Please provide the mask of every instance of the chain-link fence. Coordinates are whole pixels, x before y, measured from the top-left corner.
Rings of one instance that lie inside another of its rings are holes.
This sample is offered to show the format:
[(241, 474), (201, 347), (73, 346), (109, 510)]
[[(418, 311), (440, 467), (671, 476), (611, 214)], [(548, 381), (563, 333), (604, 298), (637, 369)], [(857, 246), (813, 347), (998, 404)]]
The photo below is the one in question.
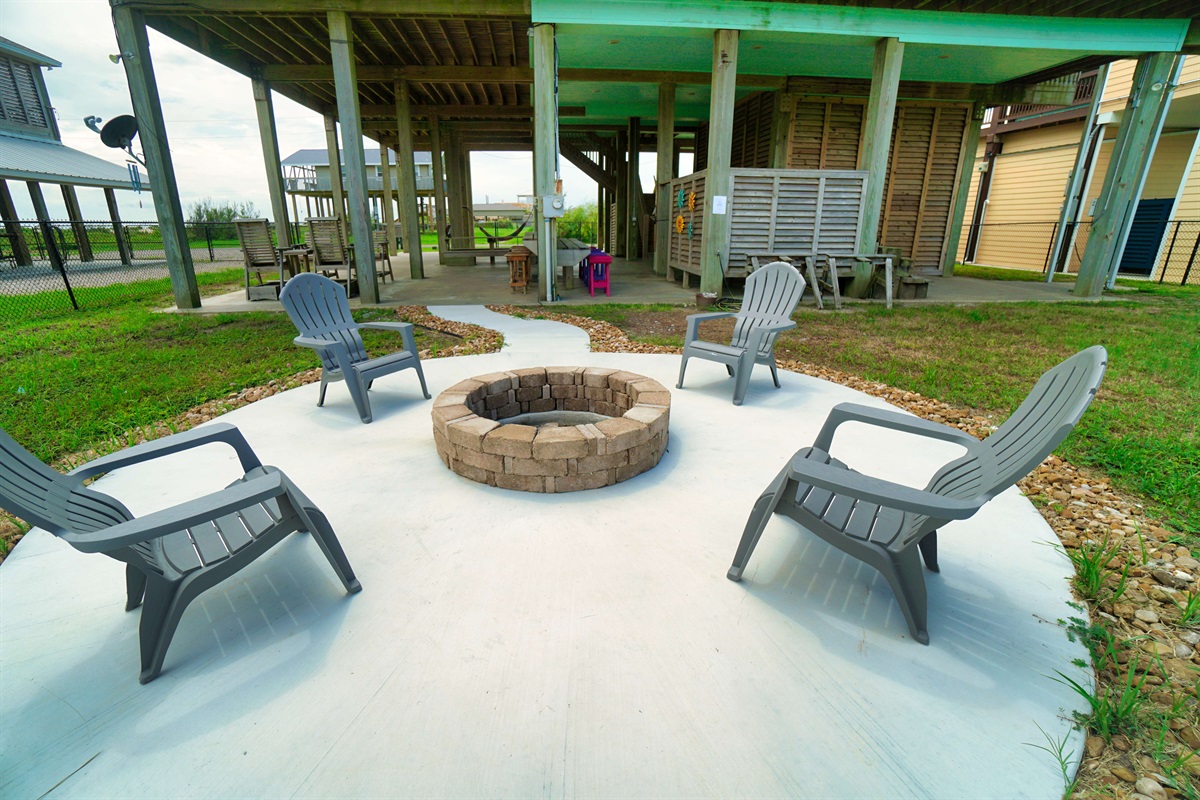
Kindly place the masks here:
[[(1055, 259), (1054, 243), (1061, 235), (1057, 221), (1034, 222), (988, 223), (965, 226), (963, 232), (962, 260), (968, 263), (1033, 270), (1045, 273), (1052, 267), (1056, 273), (1077, 274), (1091, 233), (1092, 222), (1084, 221), (1068, 225), (1061, 233), (1064, 245)], [(1140, 277), (1175, 285), (1200, 285), (1200, 220), (1173, 220), (1157, 223), (1142, 229), (1135, 227), (1127, 244), (1118, 275), (1125, 277)]]
[[(101, 306), (143, 295), (148, 289), (169, 288), (169, 276), (159, 223), (155, 222), (124, 223), (119, 227), (108, 221), (54, 221), (47, 224), (25, 220), (13, 222), (4, 221), (0, 234), (0, 319)], [(202, 273), (226, 270), (244, 262), (232, 223), (189, 223), (186, 230), (195, 272)], [(300, 226), (296, 226), (297, 241), (301, 240)]]

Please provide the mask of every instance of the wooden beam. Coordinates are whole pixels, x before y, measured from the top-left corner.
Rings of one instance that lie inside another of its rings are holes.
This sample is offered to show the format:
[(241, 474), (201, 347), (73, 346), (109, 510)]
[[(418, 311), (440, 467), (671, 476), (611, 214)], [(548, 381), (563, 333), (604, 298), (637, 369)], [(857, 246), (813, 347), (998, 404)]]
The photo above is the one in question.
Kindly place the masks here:
[(392, 170), (388, 144), (380, 144), (380, 152), (382, 187), (381, 194), (381, 215), (385, 233), (386, 252), (390, 255), (397, 255), (396, 240), (397, 236), (393, 202), (394, 195), (392, 187)]
[(627, 245), (628, 213), (629, 196), (628, 189), (628, 129), (617, 131), (615, 139), (616, 146), (614, 204), (616, 208), (616, 219), (613, 239), (615, 243), (613, 255), (622, 258), (628, 257)]
[(431, 154), (431, 168), (435, 209), (431, 223), (436, 228), (439, 255), (447, 250), (446, 231), (446, 202), (444, 162), (442, 152), (442, 133), (440, 119), (435, 116), (431, 116), (429, 130), (429, 147)]
[(669, 239), (672, 217), (671, 212), (670, 182), (674, 177), (674, 145), (675, 85), (668, 83), (659, 85), (657, 121), (656, 204), (656, 228), (654, 258), (654, 273), (665, 276), (669, 257)]
[(1115, 275), (1120, 263), (1129, 231), (1175, 86), (1178, 82), (1183, 57), (1175, 53), (1150, 53), (1140, 57), (1112, 152), (1104, 183), (1096, 202), (1096, 209), (1075, 287), (1075, 295), (1097, 299)]
[(400, 211), (405, 249), (409, 256), (410, 264), (410, 274), (413, 279), (425, 278), (423, 267), (423, 255), (420, 238), (419, 209), (416, 188), (416, 172), (413, 143), (409, 87), (405, 81), (395, 81), (394, 88), (396, 107), (395, 112), (399, 129), (397, 152), (397, 166), (400, 190)]
[(342, 128), (343, 156), (345, 161), (349, 232), (355, 244), (354, 253), (361, 303), (376, 304), (379, 300), (373, 241), (369, 215), (362, 128), (358, 110), (358, 85), (354, 55), (354, 37), (349, 16), (345, 11), (330, 11), (327, 15), (336, 89), (339, 122)]
[(261, 80), (253, 79), (251, 81), (270, 200), (275, 224), (277, 241), (280, 248), (285, 248), (291, 245), (291, 231), (288, 218), (277, 133), (274, 116), (270, 85)]
[(67, 276), (63, 257), (54, 234), (54, 230), (49, 216), (40, 184), (35, 181), (27, 181), (27, 186), (51, 266), (60, 275), (72, 306), (78, 311), (79, 307)]
[(331, 115), (325, 115), (324, 120), (331, 187), (331, 198), (333, 206), (333, 216), (337, 217), (343, 221), (343, 229), (346, 229), (344, 193), (342, 179), (341, 158), (335, 117)]
[[(357, 70), (361, 81), (387, 82), (401, 77), (413, 83), (533, 83), (533, 69), (517, 66), (473, 66), (451, 65), (421, 66), (391, 65), (364, 65)], [(559, 70), (559, 80), (565, 82), (643, 83), (675, 83), (681, 85), (708, 85), (710, 73), (686, 71), (583, 68), (564, 68)], [(332, 78), (332, 69), (325, 65), (269, 64), (259, 68), (262, 78), (273, 83), (329, 82)], [(784, 75), (739, 75), (736, 84), (739, 88), (783, 89), (788, 80)]]
[(615, 187), (615, 179), (612, 174), (604, 172), (602, 168), (588, 157), (576, 144), (567, 140), (560, 140), (560, 149), (563, 156), (599, 185), (610, 190)]
[[(773, 100), (771, 131), (770, 167), (774, 169), (781, 169), (786, 168), (789, 154), (789, 144), (794, 103), (792, 97), (782, 92), (775, 92)], [(829, 137), (825, 135), (822, 140), (822, 148)]]
[(87, 229), (81, 212), (75, 187), (70, 184), (61, 184), (60, 187), (69, 222), (70, 222), (81, 262), (94, 262), (94, 257)]
[(310, 15), (315, 13), (334, 12), (371, 16), (400, 17), (503, 19), (527, 20), (531, 13), (529, 0), (455, 0), (451, 3), (431, 3), (426, 0), (201, 0), (110, 0), (113, 7), (142, 7), (160, 14), (176, 13), (181, 14), (209, 13), (262, 14), (286, 14)]
[[(435, 116), (442, 119), (449, 118), (480, 118), (491, 119), (524, 118), (532, 119), (534, 108), (530, 105), (509, 106), (480, 104), (427, 105), (411, 104), (412, 113), (415, 118), (427, 118)], [(359, 107), (362, 118), (393, 119), (395, 107), (382, 104), (364, 104)], [(586, 106), (566, 106), (559, 108), (559, 117), (582, 117), (586, 115)]]
[(641, 119), (632, 116), (629, 120), (629, 162), (627, 180), (627, 188), (629, 199), (627, 211), (628, 217), (626, 250), (628, 259), (637, 259), (641, 257), (640, 221), (643, 215), (642, 202), (642, 192), (640, 180), (640, 145)]
[[(13, 254), (17, 264), (21, 266), (32, 266), (32, 256), (28, 243), (23, 233), (11, 194), (6, 180), (0, 178), (0, 217), (3, 221), (6, 233), (12, 245)], [(106, 192), (113, 191), (106, 188)]]
[(121, 220), (115, 190), (111, 188), (105, 188), (104, 193), (112, 225), (119, 258), (123, 265), (130, 265), (132, 261), (132, 256)]
[(539, 296), (548, 303), (557, 299), (555, 275), (556, 275), (557, 231), (555, 218), (545, 218), (542, 212), (542, 198), (556, 193), (556, 165), (558, 157), (558, 121), (554, 106), (557, 81), (555, 73), (555, 27), (551, 24), (536, 24), (531, 28), (530, 49), (535, 79), (532, 93), (535, 112), (533, 180), (535, 200), (535, 221), (539, 252)]
[(134, 113), (138, 121), (139, 137), (148, 170), (154, 181), (152, 195), (158, 221), (174, 297), (178, 309), (199, 308), (201, 304), (179, 192), (177, 185), (148, 43), (146, 28), (141, 12), (125, 6), (118, 6), (113, 9), (113, 21), (125, 71)]
[[(888, 157), (895, 115), (900, 73), (903, 60), (904, 45), (895, 38), (883, 38), (876, 43), (871, 91), (863, 124), (863, 138), (858, 167), (869, 172), (863, 199), (864, 213), (857, 248), (860, 253), (878, 253), (883, 193), (888, 164)], [(864, 272), (857, 271), (848, 292), (856, 297), (864, 297), (869, 285), (871, 265), (866, 263)]]
[(955, 268), (957, 252), (965, 215), (967, 198), (975, 169), (976, 153), (978, 146), (982, 122), (987, 106), (982, 103), (976, 103), (972, 108), (971, 114), (964, 131), (959, 153), (959, 171), (951, 202), (951, 210), (941, 260), (943, 276), (952, 276)]
[(724, 265), (728, 258), (728, 245), (730, 229), (729, 200), (732, 190), (730, 167), (732, 145), (739, 35), (737, 30), (720, 29), (714, 32), (713, 59), (709, 121), (706, 186), (703, 216), (703, 249), (701, 265), (701, 292), (715, 294), (721, 293), (724, 278)]

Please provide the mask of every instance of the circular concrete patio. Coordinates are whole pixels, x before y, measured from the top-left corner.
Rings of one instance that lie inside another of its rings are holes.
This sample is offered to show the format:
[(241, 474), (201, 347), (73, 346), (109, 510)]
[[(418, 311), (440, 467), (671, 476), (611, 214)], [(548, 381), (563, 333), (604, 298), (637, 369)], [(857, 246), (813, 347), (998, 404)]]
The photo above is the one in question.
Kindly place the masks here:
[[(0, 764), (0, 795), (7, 797), (528, 797), (1058, 797), (1062, 779), (1050, 756), (1026, 744), (1067, 735), (1078, 696), (1050, 678), (1057, 669), (1089, 682), (1069, 661), (1087, 656), (1052, 621), (1069, 616), (1068, 562), (1050, 546), (1055, 537), (1026, 499), (1011, 488), (970, 520), (947, 526), (939, 540), (942, 574), (928, 574), (930, 647), (913, 642), (883, 578), (784, 520), (772, 520), (740, 585), (724, 579), (752, 502), (792, 452), (812, 440), (831, 405), (845, 400), (881, 404), (846, 388), (786, 372), (777, 391), (767, 370), (756, 371), (744, 407), (730, 404), (731, 383), (721, 365), (695, 362), (685, 390), (673, 390), (669, 450), (655, 469), (619, 485), (568, 495), (519, 494), (474, 483), (445, 470), (433, 445), (426, 402), (410, 372), (379, 380), (371, 393), (376, 422), (362, 426), (343, 386), (333, 386), (322, 410), (314, 384), (255, 403), (221, 418), (240, 427), (265, 462), (281, 467), (327, 513), (365, 590), (348, 598), (310, 539), (297, 535), (189, 607), (157, 681), (138, 685), (137, 613), (125, 614), (122, 564), (77, 552), (43, 531), (31, 531), (0, 568)], [(501, 353), (424, 362), (432, 394), (472, 375), (540, 363), (626, 368), (674, 387), (677, 357), (588, 353), (583, 332), (557, 323), (510, 319), (476, 308), (434, 308), (434, 313), (502, 328), (510, 345)], [(107, 476), (97, 486), (141, 513), (219, 488), (238, 475), (232, 452), (214, 446)], [(838, 456), (871, 473), (919, 486), (954, 447), (846, 427), (834, 444)]]

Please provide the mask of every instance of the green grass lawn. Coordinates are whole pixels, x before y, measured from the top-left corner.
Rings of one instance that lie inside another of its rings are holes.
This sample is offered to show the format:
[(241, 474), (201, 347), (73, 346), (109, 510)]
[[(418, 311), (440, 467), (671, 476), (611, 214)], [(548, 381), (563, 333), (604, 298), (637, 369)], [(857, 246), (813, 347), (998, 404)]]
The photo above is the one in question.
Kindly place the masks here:
[[(160, 314), (156, 310), (174, 304), (167, 279), (97, 290), (85, 311), (5, 318), (5, 336), (0, 339), (0, 426), (45, 462), (75, 451), (83, 450), (138, 427), (168, 420), (198, 404), (320, 365), (314, 353), (291, 344), (296, 330), (285, 314), (274, 312), (208, 315)], [(219, 294), (242, 286), (241, 269), (198, 275), (203, 294)], [(366, 330), (363, 335), (369, 350), (384, 352), (401, 347), (398, 335)], [(436, 351), (457, 341), (450, 337), (417, 328), (417, 347)], [(355, 312), (358, 318), (394, 319), (392, 312), (381, 308)]]
[[(1128, 281), (1129, 299), (1100, 303), (1020, 304), (908, 307), (888, 311), (877, 305), (840, 313), (801, 310), (795, 315), (799, 328), (781, 335), (776, 348), (777, 355), (839, 370), (955, 404), (991, 412), (1001, 419), (1017, 406), (1041, 373), (1068, 355), (1093, 344), (1103, 344), (1110, 353), (1109, 367), (1099, 396), (1073, 435), (1056, 452), (1078, 465), (1104, 471), (1118, 488), (1139, 496), (1174, 528), (1200, 536), (1200, 290)], [(572, 306), (570, 312), (613, 322), (637, 339), (657, 344), (682, 345), (684, 310), (665, 307)]]

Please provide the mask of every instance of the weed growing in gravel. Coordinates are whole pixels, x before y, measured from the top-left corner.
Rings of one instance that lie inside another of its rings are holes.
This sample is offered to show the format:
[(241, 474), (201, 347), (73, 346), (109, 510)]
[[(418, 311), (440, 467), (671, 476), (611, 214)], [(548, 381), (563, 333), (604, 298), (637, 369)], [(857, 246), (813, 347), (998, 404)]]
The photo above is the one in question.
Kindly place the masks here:
[[(1093, 600), (1097, 598), (1108, 577), (1117, 573), (1111, 566), (1120, 552), (1120, 542), (1110, 544), (1107, 536), (1100, 542), (1084, 542), (1076, 549), (1057, 548), (1067, 555), (1075, 568), (1076, 573), (1072, 580), (1073, 586), (1084, 599)], [(1130, 566), (1127, 562), (1118, 580), (1115, 599), (1123, 593)]]
[(1200, 621), (1200, 593), (1191, 592), (1187, 596), (1186, 602), (1181, 603), (1173, 599), (1171, 601), (1180, 612), (1178, 624), (1185, 626), (1190, 626)]
[(1079, 782), (1080, 778), (1077, 772), (1078, 762), (1072, 763), (1071, 754), (1073, 747), (1069, 746), (1070, 733), (1069, 731), (1059, 739), (1054, 739), (1039, 725), (1037, 725), (1039, 731), (1045, 739), (1047, 744), (1024, 743), (1025, 745), (1048, 753), (1055, 761), (1060, 769), (1064, 785), (1063, 800), (1067, 800), (1071, 796)]
[(1070, 687), (1088, 703), (1091, 712), (1085, 714), (1076, 712), (1077, 721), (1103, 738), (1106, 743), (1111, 743), (1113, 736), (1118, 734), (1135, 735), (1142, 726), (1141, 711), (1149, 696), (1143, 692), (1149, 671), (1143, 671), (1140, 678), (1136, 678), (1136, 670), (1131, 666), (1127, 671), (1124, 685), (1100, 689), (1094, 694), (1075, 680), (1060, 672), (1057, 681)]

